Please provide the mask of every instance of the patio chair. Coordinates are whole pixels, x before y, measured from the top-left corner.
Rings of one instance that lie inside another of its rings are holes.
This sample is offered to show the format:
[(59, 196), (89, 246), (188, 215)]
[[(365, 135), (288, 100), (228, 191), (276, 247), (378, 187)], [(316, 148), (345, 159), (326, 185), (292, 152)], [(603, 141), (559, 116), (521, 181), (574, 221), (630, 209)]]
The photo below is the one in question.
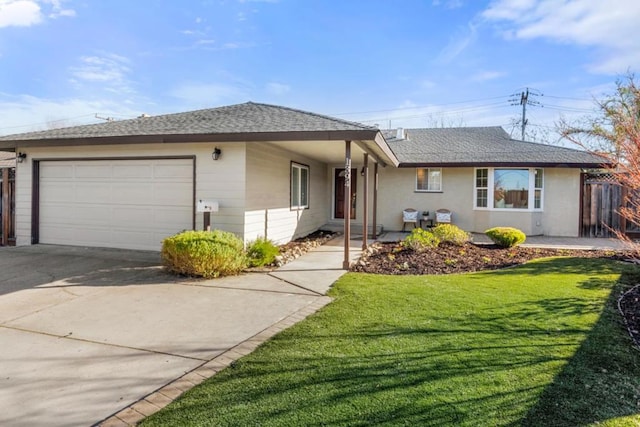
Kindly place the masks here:
[(436, 211), (436, 217), (435, 219), (436, 225), (441, 224), (450, 224), (452, 221), (452, 213), (450, 210), (446, 209), (439, 209), (437, 210)]
[(419, 213), (416, 209), (410, 208), (406, 208), (408, 209), (403, 210), (403, 225), (402, 229), (403, 233), (405, 231), (405, 227), (407, 223), (412, 223), (415, 229), (417, 227), (418, 219), (418, 213)]

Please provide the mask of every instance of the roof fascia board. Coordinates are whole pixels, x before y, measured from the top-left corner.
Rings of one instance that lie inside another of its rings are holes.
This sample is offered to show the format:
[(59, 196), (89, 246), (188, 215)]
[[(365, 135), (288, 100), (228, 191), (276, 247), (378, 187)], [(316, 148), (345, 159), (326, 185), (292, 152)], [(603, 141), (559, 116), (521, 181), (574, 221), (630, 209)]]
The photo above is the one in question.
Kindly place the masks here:
[(485, 163), (479, 162), (462, 162), (440, 163), (428, 163), (422, 162), (420, 163), (400, 163), (397, 167), (402, 168), (437, 167), (530, 167), (547, 168), (551, 167), (574, 168), (599, 168), (606, 167), (606, 164), (602, 163), (574, 163), (552, 162), (540, 163), (542, 162), (489, 162)]
[(18, 139), (0, 141), (0, 149), (25, 147), (72, 146), (103, 145), (142, 144), (165, 143), (232, 142), (265, 141), (307, 141), (360, 140), (375, 140), (378, 130), (366, 130), (311, 131), (239, 133), (202, 134), (148, 135), (141, 135), (102, 137), (32, 139), (20, 140), (17, 134)]
[[(388, 163), (392, 163), (396, 166), (398, 161), (391, 151), (391, 155), (385, 151), (386, 141), (382, 140), (384, 144), (383, 146), (379, 146), (379, 141), (373, 140), (362, 141), (358, 140), (353, 142), (366, 153), (368, 153), (375, 163), (379, 163), (382, 167), (386, 167)], [(371, 141), (372, 141), (375, 146), (371, 147)]]

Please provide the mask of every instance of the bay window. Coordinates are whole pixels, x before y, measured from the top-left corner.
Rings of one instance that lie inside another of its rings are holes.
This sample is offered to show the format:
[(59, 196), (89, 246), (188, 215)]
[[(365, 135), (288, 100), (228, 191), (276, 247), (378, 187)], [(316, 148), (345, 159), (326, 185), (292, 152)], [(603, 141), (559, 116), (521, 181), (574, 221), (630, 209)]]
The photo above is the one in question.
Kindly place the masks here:
[(544, 174), (543, 169), (533, 168), (477, 168), (475, 172), (474, 193), (474, 207), (499, 210), (506, 209), (531, 210), (542, 210)]

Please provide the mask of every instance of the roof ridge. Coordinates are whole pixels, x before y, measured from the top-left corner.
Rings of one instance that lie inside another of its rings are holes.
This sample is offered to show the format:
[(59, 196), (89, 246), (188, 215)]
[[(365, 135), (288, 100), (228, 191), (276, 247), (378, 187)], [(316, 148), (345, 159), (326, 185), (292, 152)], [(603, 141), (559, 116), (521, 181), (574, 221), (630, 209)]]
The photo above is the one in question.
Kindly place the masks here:
[[(272, 104), (249, 101), (243, 104), (257, 105), (286, 110), (309, 115), (329, 120), (340, 123), (358, 126), (364, 129), (371, 130), (375, 129), (379, 131), (378, 127), (365, 125), (361, 123), (342, 119), (327, 115), (317, 113), (296, 108), (289, 107)], [(234, 104), (237, 105), (244, 105), (242, 104)]]
[(513, 138), (509, 138), (509, 142), (510, 141), (517, 143), (527, 144), (532, 145), (549, 147), (571, 151), (576, 152), (580, 152), (587, 153), (599, 156), (598, 154), (590, 152), (585, 150), (581, 150), (577, 148), (573, 148), (544, 143), (540, 142), (532, 141), (521, 140)]
[(414, 130), (453, 130), (470, 129), (468, 130), (475, 129), (496, 129), (498, 128), (504, 131), (503, 127), (499, 125), (493, 126), (467, 126), (445, 127), (432, 127), (410, 128), (402, 128), (407, 131)]

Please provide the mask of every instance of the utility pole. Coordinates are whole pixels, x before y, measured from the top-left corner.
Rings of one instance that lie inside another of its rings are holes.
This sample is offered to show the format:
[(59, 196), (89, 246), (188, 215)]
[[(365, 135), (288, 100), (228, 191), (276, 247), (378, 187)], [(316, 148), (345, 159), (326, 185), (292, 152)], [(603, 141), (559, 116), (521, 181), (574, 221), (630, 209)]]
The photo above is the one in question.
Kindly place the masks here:
[[(540, 102), (529, 98), (529, 96), (544, 96), (538, 91), (527, 87), (525, 91), (521, 92), (519, 100), (515, 98), (510, 99), (511, 105), (522, 105), (521, 133), (521, 140), (525, 141), (525, 135), (526, 127), (528, 123), (528, 119), (526, 117), (526, 109), (527, 105), (534, 106), (541, 106)], [(517, 97), (519, 94), (513, 94), (512, 97)]]

